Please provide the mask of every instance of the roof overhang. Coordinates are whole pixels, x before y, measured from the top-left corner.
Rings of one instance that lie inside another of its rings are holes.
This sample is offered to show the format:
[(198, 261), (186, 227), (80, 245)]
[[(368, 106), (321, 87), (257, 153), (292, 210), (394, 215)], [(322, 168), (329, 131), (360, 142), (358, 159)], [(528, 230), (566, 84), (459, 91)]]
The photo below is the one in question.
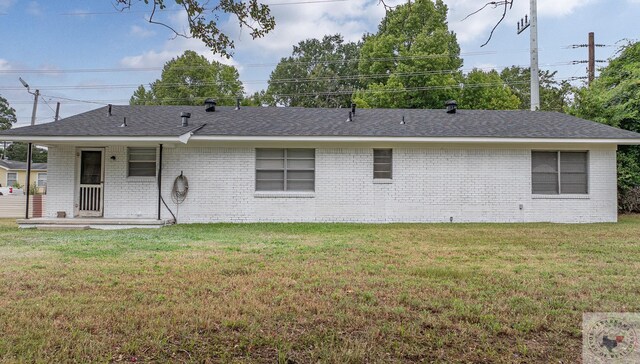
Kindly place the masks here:
[(640, 145), (640, 139), (608, 139), (586, 138), (506, 138), (484, 137), (389, 137), (367, 136), (362, 137), (356, 136), (243, 136), (213, 136), (195, 135), (189, 139), (193, 141), (248, 142), (304, 142), (373, 143), (379, 142), (390, 143), (454, 143), (463, 144), (467, 143), (480, 144), (484, 143), (497, 144), (567, 144), (606, 144), (629, 145)]
[(28, 142), (45, 145), (52, 144), (80, 144), (84, 143), (119, 144), (134, 144), (180, 143), (187, 143), (192, 134), (191, 132), (178, 136), (140, 136), (136, 137), (130, 136), (125, 137), (103, 136), (11, 136), (11, 141)]
[(177, 136), (11, 136), (11, 141), (31, 142), (45, 145), (50, 144), (106, 143), (113, 144), (149, 144), (164, 143), (187, 144), (191, 141), (206, 142), (279, 142), (364, 143), (451, 143), (464, 144), (468, 143), (479, 144), (487, 143), (492, 144), (589, 144), (640, 145), (640, 139), (614, 139), (592, 138), (506, 138), (484, 137), (397, 137), (375, 136), (243, 136), (209, 135), (194, 135), (193, 131)]

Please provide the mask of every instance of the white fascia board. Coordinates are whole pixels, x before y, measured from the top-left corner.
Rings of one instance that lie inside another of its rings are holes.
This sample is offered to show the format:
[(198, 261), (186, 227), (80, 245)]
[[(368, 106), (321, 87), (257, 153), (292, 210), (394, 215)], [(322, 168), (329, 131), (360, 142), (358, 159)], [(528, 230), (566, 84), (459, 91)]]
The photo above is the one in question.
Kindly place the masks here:
[(565, 138), (502, 138), (480, 137), (353, 137), (331, 136), (293, 136), (289, 137), (275, 136), (204, 136), (194, 135), (189, 140), (198, 141), (215, 141), (238, 142), (257, 141), (264, 142), (268, 141), (277, 142), (374, 142), (421, 143), (489, 143), (498, 144), (503, 143), (516, 144), (520, 143), (535, 144), (555, 144), (559, 143), (582, 144), (607, 144), (630, 145), (636, 145), (640, 144), (640, 139), (587, 139)]
[[(15, 136), (7, 136), (7, 139), (14, 141), (28, 142), (45, 144), (50, 143), (64, 143), (87, 142), (164, 142), (181, 142), (180, 137), (170, 136), (165, 137), (145, 136), (136, 137), (130, 136), (125, 137), (103, 136)], [(1, 135), (0, 139), (3, 138)]]
[(606, 144), (629, 145), (640, 145), (640, 139), (602, 139), (594, 138), (590, 139), (568, 138), (502, 138), (480, 137), (382, 137), (324, 136), (248, 136), (194, 135), (193, 130), (179, 136), (168, 136), (164, 137), (150, 136), (129, 136), (125, 137), (103, 136), (6, 136), (13, 141), (19, 141), (46, 144), (51, 143), (74, 143), (91, 142), (114, 143), (157, 142), (186, 144), (190, 141), (246, 142), (328, 142), (371, 143), (375, 142), (396, 143), (478, 143), (507, 144), (556, 144), (560, 143), (575, 144)]

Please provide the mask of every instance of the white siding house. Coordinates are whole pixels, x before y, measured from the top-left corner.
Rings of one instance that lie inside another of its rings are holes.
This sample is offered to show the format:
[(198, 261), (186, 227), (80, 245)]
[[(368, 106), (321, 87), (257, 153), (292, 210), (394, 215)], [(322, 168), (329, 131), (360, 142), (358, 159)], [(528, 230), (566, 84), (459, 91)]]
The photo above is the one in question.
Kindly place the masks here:
[[(616, 151), (617, 144), (639, 144), (640, 135), (554, 113), (514, 112), (513, 118), (526, 114), (533, 122), (552, 123), (554, 115), (558, 120), (557, 130), (567, 129), (575, 119), (577, 132), (594, 134), (577, 137), (572, 134), (550, 137), (538, 134), (535, 124), (519, 138), (517, 127), (507, 135), (481, 118), (467, 123), (477, 123), (503, 134), (470, 136), (442, 135), (431, 136), (418, 129), (402, 136), (372, 135), (341, 135), (334, 130), (341, 124), (332, 125), (333, 136), (325, 129), (322, 135), (298, 135), (291, 131), (231, 133), (209, 131), (192, 116), (189, 132), (182, 129), (173, 136), (140, 135), (133, 115), (128, 126), (89, 135), (36, 135), (25, 130), (22, 139), (46, 144), (49, 148), (47, 218), (53, 218), (65, 211), (67, 218), (91, 216), (107, 219), (158, 219), (159, 195), (165, 200), (160, 210), (160, 220), (177, 219), (177, 223), (216, 222), (548, 222), (570, 223), (613, 222), (617, 220)], [(347, 125), (352, 128), (362, 118), (363, 129), (370, 127), (376, 110), (368, 110)], [(95, 111), (77, 116), (75, 127), (82, 127), (83, 123), (101, 123)], [(179, 176), (187, 178), (188, 189), (183, 202), (175, 198), (174, 184), (178, 178), (177, 190), (185, 191)], [(180, 121), (175, 115), (176, 107), (150, 107), (156, 112), (172, 113), (176, 129)], [(211, 122), (221, 122), (221, 116), (233, 117), (234, 110), (218, 109)], [(424, 110), (426, 114), (444, 118), (450, 124), (452, 117), (439, 110)], [(413, 117), (406, 122), (420, 123), (420, 110), (404, 111)], [(290, 109), (292, 113), (304, 118), (306, 109)], [(121, 116), (134, 107), (118, 107)], [(255, 113), (267, 112), (268, 108), (256, 108)], [(134, 135), (121, 135), (128, 127)], [(195, 114), (195, 107), (181, 107)], [(438, 121), (424, 122), (432, 128)], [(478, 115), (496, 115), (486, 110)], [(316, 128), (315, 124), (295, 127)], [(541, 134), (559, 132), (540, 130)]]

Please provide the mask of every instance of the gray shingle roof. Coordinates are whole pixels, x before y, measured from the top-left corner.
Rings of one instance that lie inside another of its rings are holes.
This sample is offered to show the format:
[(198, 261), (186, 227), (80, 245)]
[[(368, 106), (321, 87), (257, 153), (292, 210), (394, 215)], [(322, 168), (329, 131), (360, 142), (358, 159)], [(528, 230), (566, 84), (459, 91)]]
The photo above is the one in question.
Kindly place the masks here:
[[(27, 164), (28, 163), (24, 162), (9, 160), (0, 160), (0, 166), (9, 170), (26, 170), (27, 168)], [(32, 170), (47, 170), (47, 163), (32, 163)]]
[[(358, 109), (352, 123), (347, 121), (349, 109), (326, 109), (262, 107), (243, 107), (239, 110), (229, 107), (217, 107), (215, 112), (205, 112), (203, 106), (114, 106), (110, 117), (104, 107), (63, 119), (57, 122), (2, 131), (0, 135), (17, 136), (178, 136), (203, 126), (194, 135), (241, 136), (374, 136), (397, 137), (482, 137), (505, 138), (640, 139), (640, 134), (615, 128), (556, 112), (535, 112), (519, 110), (500, 111), (480, 110), (460, 110), (455, 114), (448, 114), (443, 110), (411, 109)], [(191, 112), (189, 127), (181, 127), (180, 112)], [(128, 127), (120, 127), (125, 116)], [(404, 116), (405, 124), (400, 123)]]

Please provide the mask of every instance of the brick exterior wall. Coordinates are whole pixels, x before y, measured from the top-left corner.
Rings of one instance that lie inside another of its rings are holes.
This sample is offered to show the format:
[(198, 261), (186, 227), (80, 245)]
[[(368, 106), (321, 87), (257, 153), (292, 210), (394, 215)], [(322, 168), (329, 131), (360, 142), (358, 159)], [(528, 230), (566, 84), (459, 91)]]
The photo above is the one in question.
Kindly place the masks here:
[[(201, 147), (181, 146), (164, 148), (163, 177), (163, 196), (181, 223), (194, 222), (448, 222), (561, 222), (612, 222), (617, 220), (616, 157), (615, 146), (593, 146), (589, 148), (512, 146), (443, 146), (413, 147), (399, 146), (393, 148), (393, 181), (374, 181), (372, 169), (373, 152), (371, 147), (346, 146), (342, 147), (316, 147), (316, 184), (314, 193), (255, 193), (255, 149), (251, 147)], [(157, 218), (157, 183), (155, 178), (127, 178), (127, 148), (123, 146), (105, 147), (104, 218)], [(532, 196), (531, 191), (531, 150), (572, 149), (589, 150), (589, 196)], [(54, 146), (49, 149), (49, 188), (46, 216), (55, 216), (56, 211), (65, 211), (73, 217), (74, 190), (77, 178), (75, 148)], [(188, 178), (189, 192), (185, 202), (178, 207), (170, 198), (174, 178), (182, 173)], [(170, 218), (168, 211), (163, 207), (162, 218)]]

